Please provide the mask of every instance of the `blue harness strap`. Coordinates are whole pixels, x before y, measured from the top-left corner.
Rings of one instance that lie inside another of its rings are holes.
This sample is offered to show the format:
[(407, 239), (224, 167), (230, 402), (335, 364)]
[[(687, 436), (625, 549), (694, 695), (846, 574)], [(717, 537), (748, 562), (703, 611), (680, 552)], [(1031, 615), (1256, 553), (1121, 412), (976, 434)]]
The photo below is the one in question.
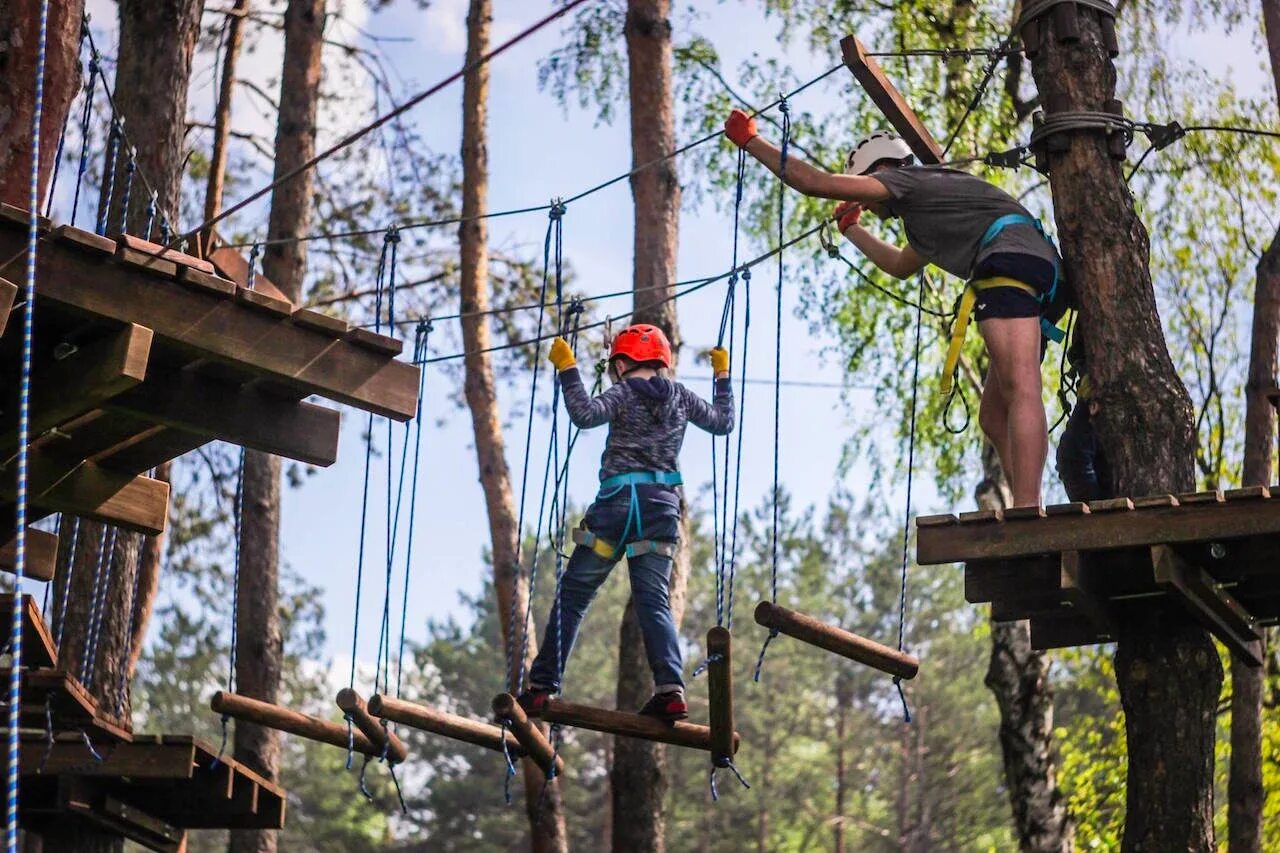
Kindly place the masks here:
[[(1023, 214), (1006, 214), (993, 221), (984, 234), (979, 247), (981, 249), (987, 246), (1008, 226), (1022, 224), (1033, 226), (1054, 251), (1053, 270), (1053, 281), (1048, 291), (1038, 296), (1040, 303), (1045, 306), (1055, 298), (1060, 278), (1060, 268), (1057, 258), (1057, 248), (1046, 232), (1039, 219)], [(1065, 332), (1042, 316), (1041, 321), (1041, 330), (1044, 337), (1056, 343), (1061, 343), (1065, 338)]]
[(614, 559), (618, 558), (626, 551), (629, 538), (643, 539), (642, 515), (637, 490), (638, 485), (660, 485), (672, 487), (682, 485), (682, 478), (679, 472), (640, 471), (623, 473), (604, 479), (596, 496), (596, 500), (612, 498), (625, 489), (630, 489), (627, 521), (622, 534), (615, 545)]

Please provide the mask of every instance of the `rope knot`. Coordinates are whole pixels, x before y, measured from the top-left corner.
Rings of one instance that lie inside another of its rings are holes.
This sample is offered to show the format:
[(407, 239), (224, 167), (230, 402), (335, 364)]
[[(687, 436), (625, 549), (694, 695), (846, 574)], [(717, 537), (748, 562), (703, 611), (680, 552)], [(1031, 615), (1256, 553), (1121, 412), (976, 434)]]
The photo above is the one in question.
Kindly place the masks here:
[(583, 300), (579, 297), (573, 297), (568, 305), (565, 309), (566, 314), (571, 316), (583, 314), (585, 311), (585, 306)]
[(389, 244), (397, 244), (400, 242), (401, 238), (399, 230), (394, 224), (388, 227), (384, 237), (384, 243)]
[(560, 220), (567, 210), (566, 204), (560, 199), (556, 198), (551, 201), (548, 213), (550, 220)]
[(751, 271), (749, 267), (742, 270), (742, 281), (745, 283), (749, 283), (751, 280)]
[(784, 94), (780, 99), (778, 106), (781, 113), (785, 116), (790, 115), (790, 109), (788, 101)]

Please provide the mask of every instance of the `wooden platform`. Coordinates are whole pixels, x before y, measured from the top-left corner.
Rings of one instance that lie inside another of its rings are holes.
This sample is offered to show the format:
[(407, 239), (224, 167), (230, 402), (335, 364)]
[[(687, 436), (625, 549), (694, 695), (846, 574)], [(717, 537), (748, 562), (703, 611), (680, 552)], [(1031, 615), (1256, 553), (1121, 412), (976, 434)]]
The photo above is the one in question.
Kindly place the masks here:
[[(317, 465), (330, 465), (336, 458), (340, 413), (303, 400), (313, 395), (404, 421), (415, 415), (419, 368), (397, 359), (403, 343), (293, 305), (270, 292), (248, 289), (223, 276), (217, 265), (123, 235), (113, 240), (67, 226), (58, 226), (42, 239), (39, 256), (32, 392), (31, 490), (32, 519), (60, 510), (152, 534), (163, 530), (169, 487), (142, 476), (154, 466), (217, 439)], [(15, 454), (20, 323), (0, 321), (0, 460)], [(17, 257), (26, 244), (25, 226), (15, 218), (0, 217), (0, 257)], [(12, 478), (0, 479), (0, 543), (12, 536)], [(0, 282), (0, 320), (7, 320), (17, 291), (9, 282)], [(234, 261), (234, 252), (219, 250), (224, 267)]]
[(918, 563), (925, 565), (965, 561), (965, 592), (968, 602), (991, 604), (992, 618), (998, 621), (1030, 619), (1032, 644), (1038, 650), (1114, 641), (1122, 628), (1126, 608), (1135, 601), (1174, 595), (1239, 658), (1260, 665), (1259, 627), (1280, 622), (1280, 495), (1262, 487), (1226, 491), (1099, 501), (1035, 508), (922, 517), (918, 519)]
[(61, 737), (51, 746), (37, 736), (22, 740), (20, 757), (22, 824), (39, 832), (42, 823), (81, 819), (115, 831), (151, 850), (180, 850), (186, 829), (281, 829), (285, 823), (286, 793), (228, 756), (218, 757), (216, 748), (186, 735), (138, 735), (132, 741), (95, 746), (101, 760), (94, 757), (78, 737)]

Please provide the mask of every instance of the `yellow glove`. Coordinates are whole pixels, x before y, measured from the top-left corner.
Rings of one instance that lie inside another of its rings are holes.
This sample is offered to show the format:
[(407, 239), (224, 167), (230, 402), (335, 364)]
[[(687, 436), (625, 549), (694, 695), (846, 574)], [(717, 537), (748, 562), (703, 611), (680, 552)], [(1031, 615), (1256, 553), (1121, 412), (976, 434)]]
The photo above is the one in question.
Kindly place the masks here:
[(728, 351), (721, 347), (715, 347), (708, 352), (708, 356), (710, 360), (714, 374), (728, 373), (730, 368), (730, 356)]
[(548, 358), (559, 373), (576, 366), (576, 359), (570, 346), (562, 337), (558, 336), (552, 342)]

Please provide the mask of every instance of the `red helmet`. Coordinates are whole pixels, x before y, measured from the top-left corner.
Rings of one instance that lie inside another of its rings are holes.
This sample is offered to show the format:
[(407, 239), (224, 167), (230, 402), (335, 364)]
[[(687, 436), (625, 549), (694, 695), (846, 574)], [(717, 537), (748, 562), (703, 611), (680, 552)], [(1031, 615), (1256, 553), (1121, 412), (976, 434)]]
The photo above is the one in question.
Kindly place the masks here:
[(638, 363), (649, 362), (658, 362), (670, 370), (673, 361), (670, 343), (662, 330), (656, 326), (648, 324), (638, 324), (627, 327), (614, 338), (609, 355), (610, 363), (618, 356), (624, 356)]

